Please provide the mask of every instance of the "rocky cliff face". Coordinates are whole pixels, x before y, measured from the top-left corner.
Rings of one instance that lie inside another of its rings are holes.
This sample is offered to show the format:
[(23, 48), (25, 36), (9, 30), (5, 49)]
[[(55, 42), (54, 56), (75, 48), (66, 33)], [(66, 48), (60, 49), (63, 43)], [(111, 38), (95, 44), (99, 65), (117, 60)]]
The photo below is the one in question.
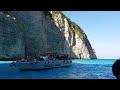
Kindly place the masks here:
[[(64, 47), (64, 52), (69, 54), (70, 56), (71, 54), (71, 57), (77, 58), (90, 59), (97, 58), (94, 52), (88, 39), (86, 35), (82, 29), (75, 23), (73, 22), (61, 12), (59, 11), (53, 11), (53, 12), (51, 11), (52, 16), (54, 20), (54, 22), (56, 25), (60, 30), (60, 31), (64, 33), (65, 40)], [(66, 45), (67, 44), (69, 45)]]
[(38, 56), (46, 51), (48, 52), (52, 52), (68, 54), (73, 58), (80, 58), (89, 59), (96, 58), (96, 56), (88, 40), (86, 35), (83, 30), (68, 18), (61, 12), (57, 11), (50, 11), (52, 12), (44, 11), (9, 11), (3, 12), (0, 12), (0, 58), (22, 57), (23, 57), (27, 55), (32, 56), (36, 55)]

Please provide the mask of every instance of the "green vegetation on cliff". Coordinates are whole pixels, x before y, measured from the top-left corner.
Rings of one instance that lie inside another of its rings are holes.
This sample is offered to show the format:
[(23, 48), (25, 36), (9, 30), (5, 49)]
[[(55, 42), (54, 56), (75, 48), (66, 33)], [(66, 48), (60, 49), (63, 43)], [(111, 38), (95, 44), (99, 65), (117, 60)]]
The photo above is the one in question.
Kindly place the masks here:
[(86, 36), (84, 32), (76, 23), (71, 21), (67, 16), (62, 13), (62, 11), (54, 11), (53, 10), (52, 15), (53, 18), (58, 16), (58, 14), (60, 14), (65, 18), (67, 19), (69, 26), (70, 30), (75, 32), (78, 36), (79, 38), (83, 39), (84, 36)]

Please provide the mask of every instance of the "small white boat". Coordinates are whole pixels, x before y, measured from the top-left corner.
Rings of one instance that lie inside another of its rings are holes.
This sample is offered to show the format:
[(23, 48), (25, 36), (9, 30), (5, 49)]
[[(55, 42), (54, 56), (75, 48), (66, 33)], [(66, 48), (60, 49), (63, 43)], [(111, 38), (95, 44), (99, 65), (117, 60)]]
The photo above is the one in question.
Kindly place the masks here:
[(33, 70), (46, 69), (50, 68), (63, 67), (71, 66), (72, 64), (72, 60), (68, 59), (69, 60), (63, 60), (53, 59), (55, 60), (50, 60), (36, 61), (25, 61), (27, 60), (23, 61), (17, 61), (19, 62), (15, 61), (10, 64), (13, 65), (20, 70)]

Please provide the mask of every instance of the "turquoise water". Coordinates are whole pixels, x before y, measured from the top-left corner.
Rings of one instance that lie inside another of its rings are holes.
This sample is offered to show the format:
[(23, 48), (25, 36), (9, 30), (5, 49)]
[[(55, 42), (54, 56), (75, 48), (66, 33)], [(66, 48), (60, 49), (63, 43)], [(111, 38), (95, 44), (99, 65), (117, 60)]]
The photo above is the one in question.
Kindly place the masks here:
[(72, 66), (68, 67), (55, 68), (51, 69), (42, 70), (36, 71), (20, 71), (15, 67), (9, 66), (12, 61), (0, 61), (0, 79), (115, 79), (115, 78), (112, 73), (112, 65), (115, 61), (115, 59), (99, 59), (89, 60), (85, 60), (73, 59), (75, 60), (71, 60), (73, 61)]
[(100, 64), (104, 65), (113, 64), (115, 61), (115, 59), (98, 59), (88, 60), (84, 60), (74, 59), (73, 62), (74, 63), (87, 64), (98, 64), (102, 65)]

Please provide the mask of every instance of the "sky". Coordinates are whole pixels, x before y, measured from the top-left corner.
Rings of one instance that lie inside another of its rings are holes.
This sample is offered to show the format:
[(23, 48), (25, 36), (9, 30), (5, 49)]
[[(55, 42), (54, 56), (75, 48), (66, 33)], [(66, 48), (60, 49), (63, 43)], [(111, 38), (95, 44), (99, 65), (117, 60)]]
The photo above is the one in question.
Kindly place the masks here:
[(96, 53), (98, 59), (116, 59), (120, 58), (120, 11), (63, 11), (64, 14), (69, 18), (70, 18), (71, 21), (73, 21), (79, 26), (83, 29), (87, 36), (89, 41), (90, 41), (92, 47), (95, 49)]

